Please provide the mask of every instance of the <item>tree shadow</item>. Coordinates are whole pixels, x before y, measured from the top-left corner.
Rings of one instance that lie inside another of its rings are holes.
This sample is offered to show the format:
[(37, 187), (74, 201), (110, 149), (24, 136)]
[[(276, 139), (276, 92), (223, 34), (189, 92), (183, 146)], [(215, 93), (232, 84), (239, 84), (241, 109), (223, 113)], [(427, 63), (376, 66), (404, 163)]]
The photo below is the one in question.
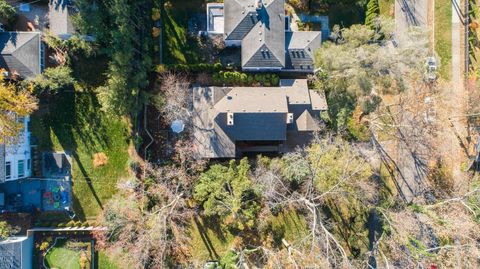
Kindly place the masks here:
[[(90, 191), (99, 208), (103, 209), (103, 204), (95, 188), (89, 173), (89, 165), (84, 164), (79, 154), (79, 150), (83, 150), (90, 154), (96, 153), (99, 149), (107, 149), (109, 144), (105, 127), (108, 123), (99, 116), (100, 112), (99, 109), (100, 105), (95, 94), (89, 91), (81, 92), (76, 92), (72, 89), (58, 93), (47, 101), (46, 111), (43, 111), (35, 118), (41, 121), (41, 127), (36, 130), (41, 138), (42, 150), (55, 150), (55, 146), (50, 133), (55, 137), (61, 147), (66, 151), (70, 152), (73, 159), (77, 166), (80, 174), (75, 174), (71, 185), (86, 184)], [(73, 195), (73, 207), (78, 217), (83, 220), (85, 219), (85, 213), (80, 200), (84, 198)]]
[(193, 219), (198, 230), (202, 240), (206, 248), (209, 253), (209, 257), (212, 259), (219, 259), (220, 257), (216, 251), (209, 237), (207, 232), (207, 228), (203, 225), (204, 221), (200, 220), (198, 216), (194, 216)]

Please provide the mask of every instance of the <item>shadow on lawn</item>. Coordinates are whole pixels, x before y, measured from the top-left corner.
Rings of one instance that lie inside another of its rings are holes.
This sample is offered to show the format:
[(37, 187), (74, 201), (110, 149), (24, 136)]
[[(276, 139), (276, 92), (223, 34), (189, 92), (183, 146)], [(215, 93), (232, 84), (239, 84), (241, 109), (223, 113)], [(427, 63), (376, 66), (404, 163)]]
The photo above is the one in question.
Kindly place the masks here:
[[(106, 123), (102, 122), (98, 109), (100, 106), (95, 94), (91, 92), (74, 92), (73, 90), (59, 93), (48, 100), (47, 112), (40, 112), (41, 130), (36, 130), (40, 137), (42, 150), (54, 150), (54, 144), (50, 135), (51, 132), (58, 140), (59, 145), (66, 151), (70, 153), (81, 174), (74, 175), (72, 184), (75, 191), (75, 185), (80, 184), (86, 184), (99, 207), (103, 210), (103, 204), (93, 184), (87, 168), (79, 154), (79, 150), (86, 151), (88, 155), (97, 152), (99, 148), (104, 148), (108, 147), (108, 138), (104, 129)], [(85, 214), (78, 198), (74, 192), (73, 197), (73, 203), (74, 211), (81, 220), (85, 220)]]

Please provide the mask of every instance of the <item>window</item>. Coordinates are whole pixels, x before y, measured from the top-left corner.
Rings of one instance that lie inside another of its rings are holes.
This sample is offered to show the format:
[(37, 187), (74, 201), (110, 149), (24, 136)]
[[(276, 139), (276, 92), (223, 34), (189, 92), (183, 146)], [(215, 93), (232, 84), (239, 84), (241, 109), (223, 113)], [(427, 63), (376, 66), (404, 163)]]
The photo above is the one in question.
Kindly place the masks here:
[(11, 162), (6, 162), (5, 171), (5, 178), (7, 179), (11, 179)]
[(25, 173), (24, 169), (25, 171), (24, 166), (24, 160), (19, 160), (18, 163), (18, 178), (23, 178), (25, 174), (24, 171)]
[(27, 170), (28, 172), (31, 168), (31, 159), (28, 159), (27, 162)]

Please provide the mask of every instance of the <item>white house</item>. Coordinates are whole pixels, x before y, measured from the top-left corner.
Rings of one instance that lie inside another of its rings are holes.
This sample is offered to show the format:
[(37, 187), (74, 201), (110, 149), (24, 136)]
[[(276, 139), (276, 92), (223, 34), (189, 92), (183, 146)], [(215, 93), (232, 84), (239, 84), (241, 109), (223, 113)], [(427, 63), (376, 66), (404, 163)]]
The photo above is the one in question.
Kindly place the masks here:
[(0, 183), (4, 182), (26, 178), (31, 176), (32, 172), (31, 147), (30, 141), (31, 135), (28, 128), (30, 119), (29, 117), (17, 117), (17, 121), (23, 125), (23, 128), (18, 137), (3, 145), (0, 145)]

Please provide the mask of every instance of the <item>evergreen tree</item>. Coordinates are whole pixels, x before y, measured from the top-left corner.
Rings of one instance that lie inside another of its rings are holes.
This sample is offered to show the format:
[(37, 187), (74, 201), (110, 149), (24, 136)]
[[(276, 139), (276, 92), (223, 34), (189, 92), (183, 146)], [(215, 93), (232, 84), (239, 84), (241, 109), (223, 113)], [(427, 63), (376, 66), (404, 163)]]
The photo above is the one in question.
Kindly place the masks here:
[(367, 6), (366, 17), (365, 21), (365, 25), (366, 25), (371, 28), (374, 28), (375, 24), (375, 19), (380, 15), (380, 11), (379, 4), (378, 0), (369, 0)]

